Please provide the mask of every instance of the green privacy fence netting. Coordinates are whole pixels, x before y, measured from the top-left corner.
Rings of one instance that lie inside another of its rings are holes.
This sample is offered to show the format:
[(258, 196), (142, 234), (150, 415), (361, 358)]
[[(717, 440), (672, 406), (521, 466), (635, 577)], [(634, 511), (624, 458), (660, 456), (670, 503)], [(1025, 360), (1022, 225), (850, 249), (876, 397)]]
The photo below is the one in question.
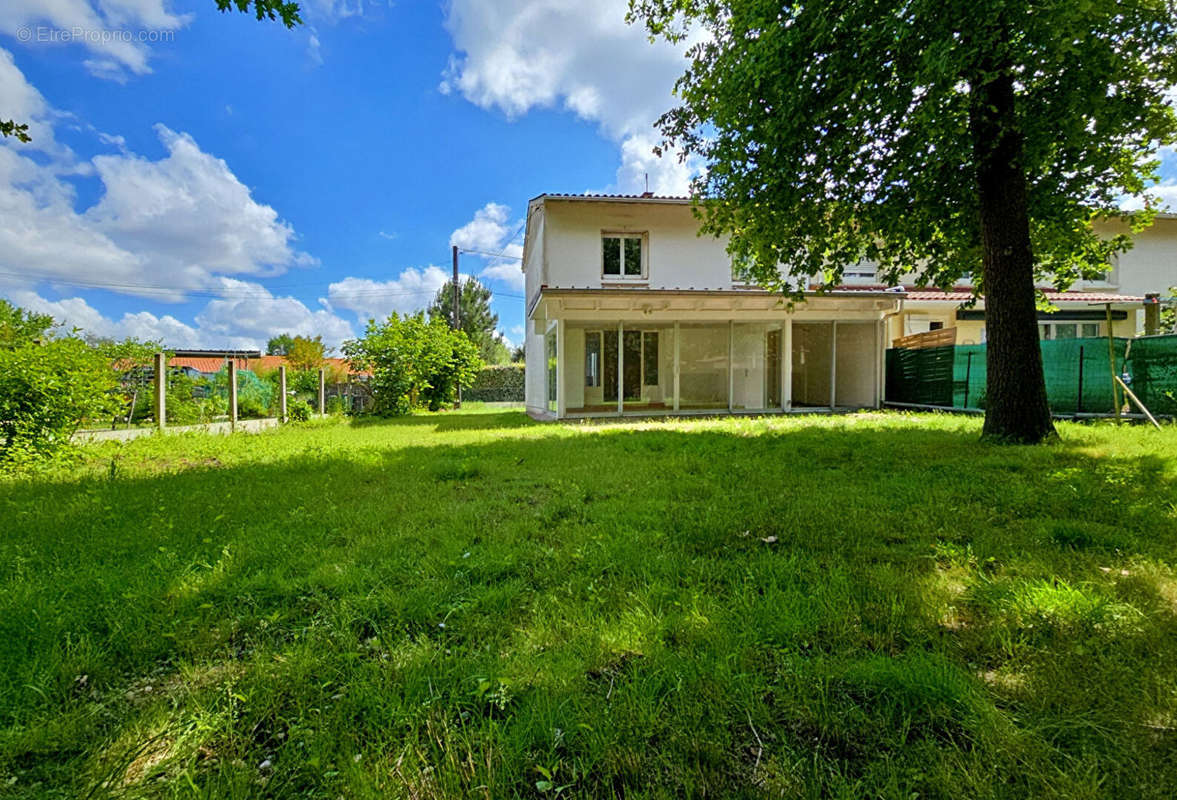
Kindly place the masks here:
[[(985, 407), (987, 346), (983, 344), (919, 349), (891, 349), (887, 351), (887, 402), (980, 409)], [(1055, 413), (1114, 413), (1113, 386), (1109, 361), (1109, 346), (1106, 337), (1041, 341), (1048, 399)], [(1177, 407), (1177, 335), (1112, 339), (1112, 353), (1118, 374), (1125, 375), (1134, 392), (1154, 414), (1176, 414)]]
[[(261, 379), (252, 370), (237, 369), (238, 411), (243, 416), (263, 416), (272, 408), (276, 389), (273, 383)], [(223, 369), (213, 377), (214, 390), (219, 397), (227, 399), (229, 395), (228, 369)]]

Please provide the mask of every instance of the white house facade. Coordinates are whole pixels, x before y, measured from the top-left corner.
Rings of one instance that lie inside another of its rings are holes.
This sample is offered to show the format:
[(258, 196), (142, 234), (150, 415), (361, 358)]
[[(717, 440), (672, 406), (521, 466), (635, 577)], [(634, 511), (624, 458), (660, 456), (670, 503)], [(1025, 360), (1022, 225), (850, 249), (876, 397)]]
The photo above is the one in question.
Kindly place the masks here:
[(611, 416), (761, 413), (881, 406), (884, 390), (884, 362), (889, 320), (900, 312), (902, 294), (877, 287), (853, 287), (810, 297), (790, 308), (780, 296), (736, 281), (724, 240), (700, 236), (689, 199), (648, 196), (541, 195), (529, 203), (523, 261), (526, 290), (526, 406), (532, 416), (546, 420)]
[[(1132, 248), (1117, 256), (1101, 280), (1081, 280), (1067, 291), (1058, 293), (1045, 284), (1040, 286), (1054, 310), (1039, 312), (1039, 331), (1042, 339), (1059, 339), (1107, 336), (1109, 327), (1113, 336), (1131, 337), (1147, 331), (1146, 315), (1159, 311), (1155, 296), (1165, 297), (1177, 283), (1177, 214), (1159, 213), (1150, 227), (1134, 235)], [(907, 285), (903, 312), (890, 319), (889, 336), (892, 340), (939, 329), (955, 329), (957, 344), (979, 344), (986, 340), (984, 299), (967, 308), (961, 307), (972, 298), (972, 286), (963, 285), (944, 292)], [(1101, 223), (1098, 230), (1109, 235), (1129, 232), (1126, 226), (1118, 222)], [(868, 270), (854, 275), (858, 283), (874, 283), (873, 273)]]

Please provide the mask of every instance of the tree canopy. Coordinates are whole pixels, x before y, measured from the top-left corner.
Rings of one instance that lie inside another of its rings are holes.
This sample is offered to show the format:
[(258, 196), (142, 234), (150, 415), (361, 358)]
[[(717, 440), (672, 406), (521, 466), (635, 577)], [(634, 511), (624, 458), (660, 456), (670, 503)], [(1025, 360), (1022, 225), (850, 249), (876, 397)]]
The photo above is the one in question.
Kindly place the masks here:
[(295, 336), (285, 354), (288, 361), (295, 370), (316, 370), (324, 363), (326, 356), (326, 348), (321, 340), (321, 336), (316, 336), (312, 338)]
[(48, 336), (56, 324), (52, 316), (45, 314), (38, 314), (14, 305), (7, 300), (0, 298), (0, 348), (10, 348), (22, 344), (30, 343), (38, 339)]
[(482, 363), (476, 347), (462, 331), (452, 329), (447, 321), (436, 316), (427, 319), (424, 312), (403, 316), (393, 313), (385, 321), (370, 320), (363, 337), (343, 343), (343, 351), (355, 369), (370, 370), (373, 374), (371, 383), (376, 413), (386, 415), (404, 414), (422, 406), (436, 411), (443, 405), (455, 401), (458, 387), (470, 387)]
[(266, 350), (266, 355), (278, 355), (283, 356), (287, 355), (294, 342), (294, 337), (288, 333), (283, 333), (269, 339), (267, 343)]
[[(706, 169), (694, 183), (705, 232), (730, 235), (732, 254), (759, 283), (798, 296), (811, 282), (828, 288), (840, 283), (843, 267), (869, 260), (891, 285), (910, 274), (919, 285), (948, 286), (971, 273), (986, 302), (991, 372), (997, 373), (985, 429), (1018, 440), (1035, 440), (1051, 432), (1033, 321), (1035, 277), (1061, 288), (1105, 270), (1109, 255), (1130, 245), (1127, 235), (1102, 239), (1091, 229), (1094, 218), (1124, 216), (1137, 228), (1150, 222), (1150, 212), (1123, 212), (1125, 198), (1150, 204), (1149, 187), (1156, 179), (1157, 146), (1177, 140), (1177, 120), (1165, 94), (1177, 80), (1177, 17), (1172, 0), (966, 0), (801, 0), (787, 4), (757, 0), (630, 0), (630, 20), (642, 20), (652, 35), (690, 42), (689, 65), (675, 87), (682, 104), (661, 117), (662, 147), (702, 161)], [(1013, 421), (1034, 416), (1033, 424), (1018, 431)]]
[[(497, 329), (499, 318), (490, 308), (491, 290), (473, 278), (467, 278), (460, 286), (459, 294), (460, 328), (478, 348), (480, 356), (487, 363), (507, 363), (510, 356), (509, 350), (498, 336)], [(437, 293), (427, 312), (431, 318), (438, 318), (452, 324), (453, 306), (453, 281), (447, 281)]]

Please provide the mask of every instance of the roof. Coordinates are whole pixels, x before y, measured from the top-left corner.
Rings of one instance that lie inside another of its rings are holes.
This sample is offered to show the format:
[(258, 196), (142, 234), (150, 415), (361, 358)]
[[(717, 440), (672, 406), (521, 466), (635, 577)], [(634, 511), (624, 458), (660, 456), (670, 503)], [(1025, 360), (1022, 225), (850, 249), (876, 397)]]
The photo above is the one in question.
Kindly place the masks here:
[[(1044, 291), (1045, 299), (1052, 304), (1067, 303), (1091, 304), (1096, 303), (1144, 303), (1145, 297), (1136, 295), (1129, 295), (1107, 292), (1065, 291)], [(912, 301), (947, 302), (960, 303), (967, 302), (973, 298), (972, 289), (967, 287), (955, 287), (948, 291), (907, 288), (906, 300)]]
[(599, 194), (545, 193), (533, 198), (531, 202), (552, 200), (567, 201), (661, 203), (670, 204), (688, 204), (692, 202), (692, 198), (688, 196), (673, 196), (655, 195), (651, 193), (637, 194)]
[[(228, 358), (181, 356), (176, 356), (169, 360), (169, 367), (182, 368), (187, 367), (206, 374), (214, 374), (225, 368)], [(273, 371), (284, 365), (289, 365), (285, 356), (268, 355), (255, 358), (236, 358), (237, 369), (255, 371)], [(325, 358), (323, 366), (332, 371), (346, 370), (349, 374), (366, 375), (371, 373), (354, 370), (345, 358)]]

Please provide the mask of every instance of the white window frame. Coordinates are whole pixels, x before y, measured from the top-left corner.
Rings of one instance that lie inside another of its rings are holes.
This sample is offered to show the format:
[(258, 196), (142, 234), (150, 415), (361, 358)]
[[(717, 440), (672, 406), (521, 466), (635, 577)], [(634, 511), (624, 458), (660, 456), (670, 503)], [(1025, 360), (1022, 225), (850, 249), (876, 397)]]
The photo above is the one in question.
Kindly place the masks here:
[[(643, 282), (648, 281), (649, 259), (648, 232), (620, 231), (602, 230), (600, 236), (600, 273), (602, 282)], [(625, 275), (625, 243), (626, 239), (638, 239), (641, 244), (640, 248), (641, 268), (638, 275)], [(620, 250), (619, 274), (609, 274), (605, 272), (605, 242), (606, 238), (615, 238), (620, 240), (619, 246)]]
[[(1058, 319), (1060, 320), (1038, 321), (1040, 340), (1049, 341), (1059, 340), (1057, 333), (1057, 325), (1074, 325), (1076, 332), (1075, 338), (1098, 338), (1106, 335), (1103, 329), (1104, 323), (1091, 320), (1076, 320)], [(1098, 331), (1092, 336), (1084, 336), (1084, 328), (1088, 325), (1094, 325)]]

